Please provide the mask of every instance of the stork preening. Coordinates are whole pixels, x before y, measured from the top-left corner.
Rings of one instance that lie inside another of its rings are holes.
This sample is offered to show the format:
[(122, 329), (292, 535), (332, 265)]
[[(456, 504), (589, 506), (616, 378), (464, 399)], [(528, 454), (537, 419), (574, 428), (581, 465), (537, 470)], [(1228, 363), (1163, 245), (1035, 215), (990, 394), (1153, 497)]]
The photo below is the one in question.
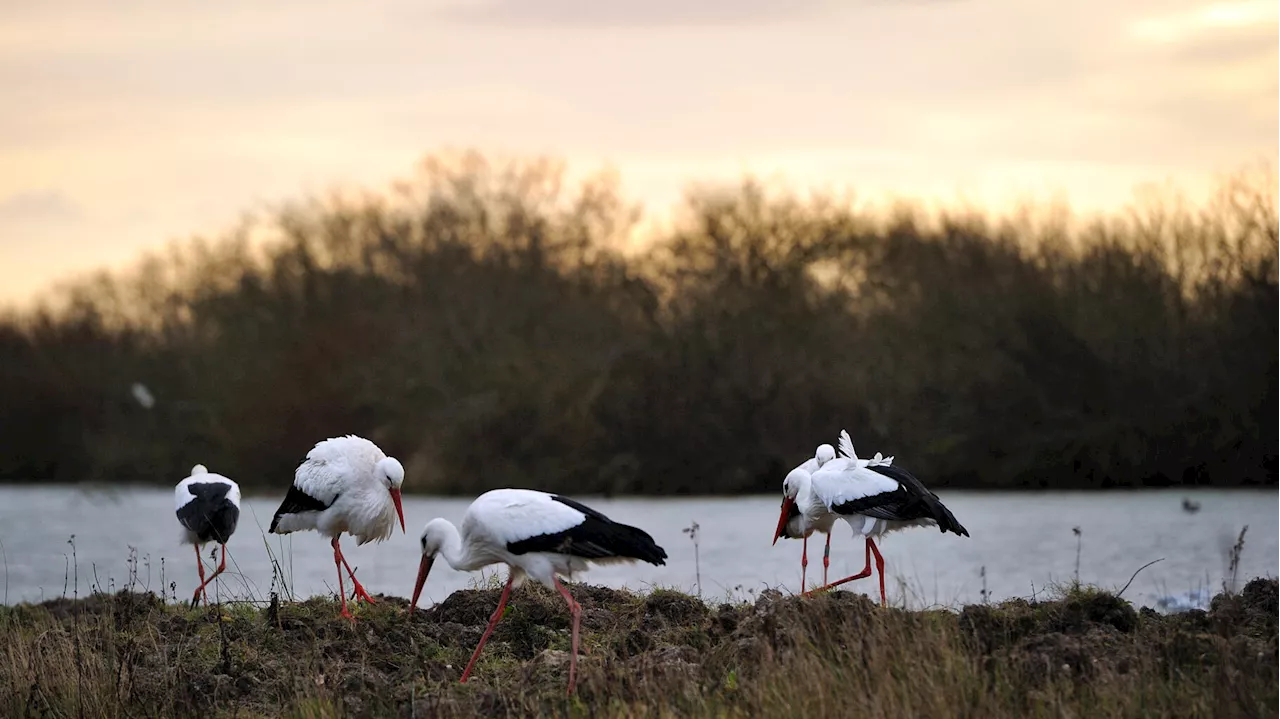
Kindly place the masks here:
[[(838, 515), (823, 509), (820, 503), (810, 502), (807, 494), (788, 505), (784, 496), (783, 512), (773, 540), (775, 544), (780, 536), (802, 539), (802, 589), (806, 586), (807, 566), (807, 538), (815, 531), (826, 535), (823, 558), (823, 585), (827, 585), (830, 559), (831, 528)], [(892, 464), (893, 457), (883, 457), (878, 451), (872, 459), (858, 459), (847, 431), (842, 430), (839, 440), (841, 451), (845, 457), (854, 460), (861, 466)], [(837, 456), (835, 450), (829, 443), (818, 446), (814, 457), (807, 460), (797, 468), (812, 474)], [(807, 507), (808, 511), (801, 512), (801, 507)]]
[(345, 532), (353, 536), (359, 546), (371, 541), (381, 542), (391, 536), (397, 519), (404, 532), (404, 521), (401, 497), (404, 469), (399, 461), (387, 455), (371, 441), (352, 435), (320, 441), (310, 450), (295, 472), (294, 482), (272, 520), (269, 532), (281, 534), (304, 530), (315, 530), (330, 539), (337, 571), (342, 616), (354, 620), (347, 607), (343, 576), (344, 567), (353, 583), (355, 597), (373, 603), (373, 599), (356, 578), (340, 549), (339, 536)]
[[(802, 588), (805, 584), (807, 573), (807, 539), (815, 530), (827, 532), (830, 526), (829, 522), (822, 529), (799, 511), (795, 503), (781, 517), (778, 530), (775, 534), (775, 545), (778, 536), (802, 539), (802, 555), (801, 559), (802, 577)], [(797, 468), (811, 473), (816, 471), (826, 463), (836, 457), (835, 450), (831, 445), (825, 443), (818, 446), (813, 457), (809, 458)], [(824, 585), (827, 578), (826, 572), (829, 565), (829, 557), (824, 554)]]
[(842, 431), (840, 443), (845, 456), (829, 460), (814, 472), (802, 466), (791, 471), (784, 480), (782, 509), (774, 542), (794, 525), (800, 530), (823, 531), (828, 535), (827, 544), (829, 552), (830, 532), (836, 518), (843, 519), (853, 529), (855, 536), (865, 537), (866, 565), (863, 571), (835, 582), (825, 582), (820, 589), (827, 589), (871, 575), (873, 555), (879, 575), (881, 603), (886, 604), (884, 561), (874, 540), (892, 532), (915, 526), (937, 526), (942, 533), (949, 531), (962, 536), (969, 536), (968, 532), (934, 494), (909, 472), (890, 463), (893, 458), (858, 459), (846, 432)]
[(466, 682), (486, 642), (501, 617), (511, 591), (529, 577), (560, 593), (567, 603), (572, 619), (571, 649), (568, 694), (575, 688), (581, 607), (557, 578), (586, 570), (590, 563), (643, 561), (656, 565), (665, 565), (666, 553), (644, 530), (612, 521), (601, 513), (571, 499), (538, 491), (518, 489), (498, 489), (481, 494), (467, 509), (459, 529), (441, 517), (428, 522), (421, 537), (422, 555), (410, 609), (414, 609), (436, 557), (441, 555), (454, 570), (472, 571), (501, 562), (509, 567), (509, 576), (496, 608), (460, 680)]
[[(200, 582), (193, 595), (192, 602), (193, 608), (202, 597), (208, 605), (206, 586), (226, 569), (226, 544), (236, 528), (240, 511), (240, 491), (236, 482), (224, 476), (208, 472), (204, 465), (196, 464), (189, 475), (175, 486), (175, 514), (182, 528), (181, 542), (194, 544)], [(211, 541), (218, 542), (221, 549), (219, 566), (206, 580), (200, 549), (201, 545)]]

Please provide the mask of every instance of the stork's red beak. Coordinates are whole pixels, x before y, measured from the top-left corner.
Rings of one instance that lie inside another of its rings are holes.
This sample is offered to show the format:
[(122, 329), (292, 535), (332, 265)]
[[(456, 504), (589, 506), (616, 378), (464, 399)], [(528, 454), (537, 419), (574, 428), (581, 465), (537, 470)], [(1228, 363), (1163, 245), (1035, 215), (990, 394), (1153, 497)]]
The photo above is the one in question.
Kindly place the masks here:
[(394, 488), (389, 490), (392, 499), (402, 528), (403, 533), (405, 530), (405, 524), (402, 506), (401, 493), (399, 489)]
[(784, 497), (781, 507), (781, 512), (779, 521), (773, 539), (773, 544), (775, 545), (783, 530), (786, 524), (791, 506), (794, 505), (794, 499), (786, 497)]
[(434, 556), (424, 554), (421, 560), (409, 611), (411, 614), (416, 607), (419, 597), (431, 568), (434, 560)]

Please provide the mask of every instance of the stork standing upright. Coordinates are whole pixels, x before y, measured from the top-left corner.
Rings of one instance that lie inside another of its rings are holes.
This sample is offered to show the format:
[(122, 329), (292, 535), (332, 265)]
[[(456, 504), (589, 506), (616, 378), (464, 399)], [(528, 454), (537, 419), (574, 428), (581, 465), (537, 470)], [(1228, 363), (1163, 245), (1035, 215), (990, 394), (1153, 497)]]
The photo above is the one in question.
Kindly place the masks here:
[[(180, 481), (175, 488), (175, 512), (182, 529), (181, 541), (194, 545), (199, 575), (201, 582), (193, 594), (192, 607), (202, 598), (207, 606), (207, 595), (206, 586), (226, 569), (226, 544), (236, 528), (240, 511), (240, 491), (236, 482), (219, 474), (209, 473), (203, 465), (197, 464), (192, 468), (190, 476)], [(217, 541), (221, 545), (220, 562), (213, 574), (206, 579), (203, 562), (200, 555), (200, 545), (212, 541)]]
[(371, 541), (381, 542), (392, 535), (397, 516), (404, 532), (404, 521), (401, 497), (404, 469), (399, 461), (387, 455), (370, 440), (351, 435), (320, 441), (310, 450), (295, 472), (294, 482), (272, 520), (270, 532), (280, 534), (312, 529), (330, 538), (337, 573), (342, 616), (354, 620), (347, 607), (342, 571), (344, 566), (354, 586), (355, 597), (373, 603), (373, 599), (356, 578), (340, 549), (339, 536), (345, 532), (355, 537), (359, 546)]
[[(845, 520), (857, 536), (866, 537), (866, 566), (862, 572), (824, 585), (821, 589), (832, 588), (870, 575), (873, 554), (880, 577), (881, 605), (887, 604), (884, 582), (884, 560), (874, 540), (892, 532), (915, 526), (937, 526), (942, 533), (949, 531), (961, 536), (970, 535), (938, 498), (907, 470), (886, 463), (894, 458), (860, 460), (852, 452), (852, 442), (847, 442), (847, 456), (828, 461), (814, 473), (798, 467), (784, 479), (784, 496), (781, 516), (774, 540), (780, 535), (789, 515), (796, 511), (816, 522), (824, 522), (833, 517)], [(841, 445), (845, 449), (847, 434), (842, 432)]]
[(571, 499), (534, 490), (500, 489), (483, 493), (469, 506), (462, 520), (461, 531), (443, 517), (431, 520), (421, 536), (422, 555), (410, 610), (414, 609), (436, 556), (443, 556), (450, 566), (459, 571), (473, 571), (495, 563), (505, 563), (510, 572), (498, 604), (460, 680), (466, 682), (486, 642), (501, 617), (513, 586), (519, 586), (528, 576), (563, 595), (573, 619), (568, 693), (574, 692), (581, 608), (557, 577), (587, 570), (589, 563), (644, 561), (656, 565), (665, 565), (666, 553), (644, 530), (612, 521), (601, 513)]

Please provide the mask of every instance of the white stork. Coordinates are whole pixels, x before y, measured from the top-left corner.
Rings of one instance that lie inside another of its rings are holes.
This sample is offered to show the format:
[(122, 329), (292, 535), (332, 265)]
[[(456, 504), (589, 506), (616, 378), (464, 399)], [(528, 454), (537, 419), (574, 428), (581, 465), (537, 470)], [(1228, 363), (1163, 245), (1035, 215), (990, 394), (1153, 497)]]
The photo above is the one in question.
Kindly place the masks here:
[(510, 574), (493, 615), (460, 679), (466, 682), (485, 644), (503, 612), (512, 588), (522, 583), (526, 575), (563, 595), (573, 619), (568, 693), (574, 692), (581, 608), (557, 578), (586, 570), (590, 563), (630, 562), (638, 559), (656, 565), (665, 565), (666, 553), (644, 530), (615, 522), (599, 512), (566, 497), (525, 489), (498, 489), (483, 493), (469, 506), (463, 518), (461, 533), (451, 522), (438, 517), (427, 524), (421, 537), (422, 557), (409, 612), (413, 611), (437, 555), (442, 555), (454, 570), (473, 571), (495, 563), (505, 563)]
[[(807, 538), (814, 531), (828, 532), (833, 519), (822, 524), (821, 518), (805, 516), (793, 505), (790, 511), (784, 512), (774, 538), (775, 545), (779, 536), (785, 536), (789, 538), (803, 538), (801, 563), (802, 571), (802, 586), (804, 585), (807, 569)], [(814, 457), (809, 458), (797, 468), (811, 473), (816, 471), (826, 463), (836, 457), (835, 449), (829, 444), (824, 443), (817, 447)], [(830, 561), (824, 557), (824, 584), (826, 580), (826, 568)]]
[(354, 620), (347, 607), (342, 572), (344, 566), (353, 583), (355, 597), (373, 603), (373, 599), (356, 578), (340, 549), (339, 538), (343, 532), (351, 534), (360, 546), (371, 541), (381, 542), (391, 536), (397, 516), (404, 532), (401, 488), (404, 478), (404, 469), (399, 461), (387, 455), (371, 441), (352, 435), (317, 442), (295, 472), (294, 482), (272, 520), (270, 532), (280, 534), (313, 529), (330, 538), (337, 570), (342, 616)]
[[(226, 554), (226, 544), (236, 528), (240, 511), (240, 491), (236, 482), (224, 476), (208, 472), (203, 465), (197, 464), (192, 468), (190, 476), (180, 481), (175, 488), (175, 512), (182, 529), (181, 541), (194, 545), (201, 582), (193, 594), (192, 607), (202, 596), (207, 606), (206, 586), (225, 570)], [(200, 552), (200, 545), (214, 540), (221, 545), (220, 562), (214, 573), (206, 579)]]
[(950, 531), (961, 536), (969, 536), (968, 532), (934, 494), (909, 472), (887, 463), (893, 458), (862, 460), (853, 455), (851, 442), (846, 443), (847, 433), (842, 432), (841, 445), (849, 456), (839, 457), (826, 463), (814, 473), (798, 467), (784, 481), (784, 496), (779, 531), (795, 509), (816, 527), (827, 526), (829, 547), (830, 529), (835, 517), (845, 520), (857, 535), (866, 538), (866, 566), (862, 572), (825, 585), (820, 589), (827, 589), (871, 575), (871, 559), (874, 554), (880, 578), (881, 605), (886, 603), (883, 559), (874, 540), (888, 533), (914, 526), (937, 526), (943, 533)]
[[(795, 501), (788, 505), (784, 479), (784, 491), (783, 510), (773, 541), (775, 545), (779, 537), (803, 538), (802, 559), (802, 590), (805, 585), (807, 562), (807, 537), (815, 531), (826, 534), (823, 561), (823, 585), (828, 582), (829, 558), (831, 537), (830, 529), (838, 517), (817, 502), (811, 502), (808, 496), (808, 485), (804, 486), (805, 496), (790, 495)], [(879, 452), (869, 460), (858, 459), (847, 431), (842, 430), (839, 440), (840, 449), (845, 457), (855, 460), (861, 466), (876, 464), (892, 464), (893, 457), (884, 458)], [(801, 464), (798, 468), (811, 474), (836, 457), (835, 451), (830, 444), (823, 444), (818, 447), (814, 457)]]

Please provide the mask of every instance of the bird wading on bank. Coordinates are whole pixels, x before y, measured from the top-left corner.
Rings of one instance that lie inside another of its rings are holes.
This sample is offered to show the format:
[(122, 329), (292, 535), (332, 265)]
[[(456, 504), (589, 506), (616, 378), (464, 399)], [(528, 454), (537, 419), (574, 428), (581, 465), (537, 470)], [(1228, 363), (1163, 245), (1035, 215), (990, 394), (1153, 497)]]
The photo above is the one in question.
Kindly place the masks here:
[[(193, 608), (202, 597), (207, 605), (206, 586), (226, 569), (226, 544), (236, 528), (240, 512), (240, 491), (236, 482), (219, 474), (209, 473), (203, 465), (196, 464), (192, 469), (190, 475), (175, 486), (175, 512), (182, 529), (181, 542), (194, 544), (199, 575), (201, 582), (193, 594), (192, 603)], [(219, 565), (211, 576), (205, 578), (204, 566), (200, 554), (200, 546), (211, 541), (217, 541), (221, 548)]]
[(397, 518), (404, 532), (404, 520), (401, 498), (404, 470), (399, 461), (387, 455), (371, 441), (352, 435), (320, 441), (310, 450), (295, 472), (294, 482), (272, 520), (269, 532), (281, 534), (304, 530), (315, 530), (330, 539), (337, 571), (342, 616), (353, 619), (347, 607), (343, 576), (344, 567), (352, 582), (356, 598), (373, 603), (373, 599), (356, 578), (341, 551), (339, 540), (343, 532), (353, 535), (359, 546), (371, 541), (380, 542), (391, 537)]
[(784, 481), (781, 514), (774, 542), (794, 523), (799, 528), (810, 525), (819, 532), (825, 527), (830, 542), (830, 530), (836, 518), (845, 520), (856, 535), (865, 537), (866, 565), (863, 571), (840, 580), (824, 584), (820, 589), (827, 589), (871, 575), (873, 555), (880, 578), (881, 605), (887, 604), (884, 582), (884, 561), (875, 540), (889, 533), (915, 526), (936, 526), (944, 533), (949, 531), (961, 536), (969, 536), (968, 532), (934, 494), (909, 472), (890, 463), (894, 458), (858, 459), (846, 432), (842, 431), (840, 445), (846, 455), (826, 462), (818, 470), (811, 472), (802, 466), (791, 471)]
[[(807, 552), (807, 538), (815, 531), (826, 535), (823, 558), (823, 585), (827, 585), (830, 560), (831, 528), (839, 517), (820, 503), (810, 501), (808, 494), (795, 496), (795, 501), (788, 505), (786, 501), (784, 480), (784, 497), (783, 512), (773, 540), (775, 545), (779, 537), (801, 538), (803, 542), (801, 563), (802, 569), (802, 592), (806, 586)], [(865, 460), (857, 458), (851, 439), (846, 431), (842, 430), (839, 440), (841, 451), (846, 458), (853, 459), (861, 466), (892, 464), (893, 457), (883, 457), (878, 451), (873, 458)], [(811, 474), (836, 457), (835, 449), (830, 444), (823, 444), (818, 447), (814, 457), (801, 464), (798, 468)], [(810, 485), (804, 485), (803, 489), (807, 494)]]
[[(805, 584), (807, 575), (807, 539), (815, 531), (828, 533), (835, 518), (803, 515), (797, 508), (805, 503), (794, 503), (782, 518), (774, 539), (775, 544), (779, 536), (802, 539), (802, 555), (801, 559), (802, 577), (802, 588)], [(826, 463), (836, 457), (835, 450), (830, 444), (822, 444), (817, 447), (814, 456), (808, 459), (797, 468), (811, 473), (816, 471)], [(827, 568), (829, 564), (829, 557), (824, 554), (824, 585), (827, 579)], [(827, 546), (829, 555), (829, 533)]]
[(528, 577), (563, 595), (572, 617), (572, 633), (568, 693), (574, 692), (581, 608), (557, 577), (585, 571), (590, 564), (641, 561), (664, 566), (667, 554), (644, 530), (612, 521), (601, 513), (571, 499), (534, 490), (498, 489), (481, 494), (467, 509), (459, 529), (441, 517), (428, 522), (421, 537), (422, 555), (410, 609), (412, 613), (437, 555), (458, 571), (472, 571), (501, 562), (509, 567), (509, 576), (494, 612), (460, 680), (466, 682), (486, 642), (501, 617), (511, 591)]

